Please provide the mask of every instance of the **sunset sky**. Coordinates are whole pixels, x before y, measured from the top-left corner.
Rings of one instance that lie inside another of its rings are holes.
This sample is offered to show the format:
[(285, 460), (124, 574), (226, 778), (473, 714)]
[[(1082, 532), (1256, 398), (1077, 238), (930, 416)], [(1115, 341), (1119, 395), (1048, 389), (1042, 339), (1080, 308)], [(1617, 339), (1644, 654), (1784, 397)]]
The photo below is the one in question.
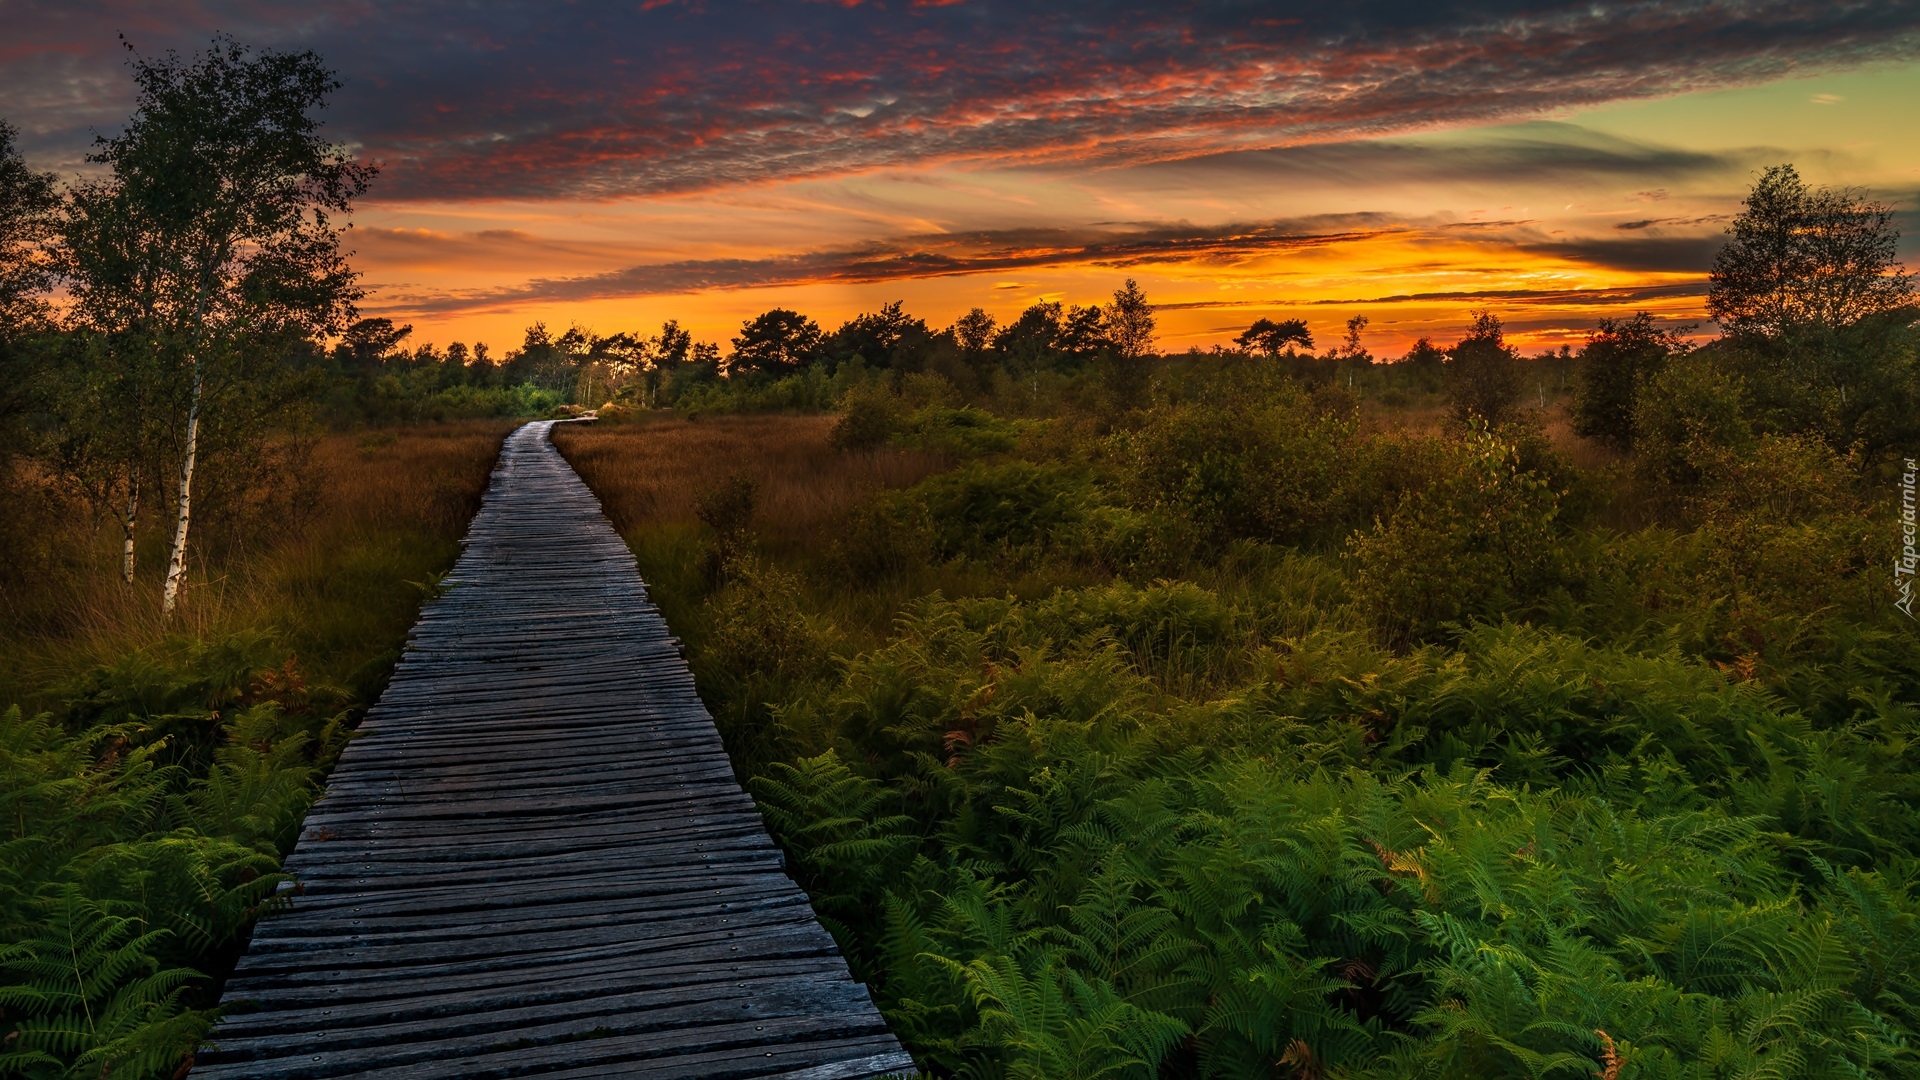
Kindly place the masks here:
[(415, 325), (414, 342), (516, 344), (528, 322), (650, 332), (670, 317), (723, 344), (744, 318), (776, 306), (799, 308), (828, 325), (894, 298), (938, 326), (977, 305), (1006, 320), (1037, 299), (1095, 303), (1132, 275), (1160, 308), (1162, 349), (1222, 343), (1257, 317), (1303, 317), (1326, 344), (1353, 313), (1370, 316), (1369, 347), (1394, 354), (1420, 334), (1450, 341), (1477, 307), (1494, 308), (1526, 347), (1577, 342), (1598, 317), (1646, 309), (1676, 322), (1698, 322), (1708, 262), (1756, 170), (1793, 161), (1812, 182), (1859, 186), (1902, 209), (1903, 255), (1920, 264), (1920, 4), (1908, 2), (1554, 3), (1007, 3), (967, 0), (754, 4), (688, 3), (97, 3), (0, 1), (0, 116), (18, 125), (32, 164), (75, 175), (94, 132), (113, 131), (133, 105), (117, 31), (145, 53), (198, 49), (217, 31), (256, 45), (317, 50), (345, 81), (327, 116), (329, 135), (384, 169), (349, 238), (371, 293), (363, 309)]

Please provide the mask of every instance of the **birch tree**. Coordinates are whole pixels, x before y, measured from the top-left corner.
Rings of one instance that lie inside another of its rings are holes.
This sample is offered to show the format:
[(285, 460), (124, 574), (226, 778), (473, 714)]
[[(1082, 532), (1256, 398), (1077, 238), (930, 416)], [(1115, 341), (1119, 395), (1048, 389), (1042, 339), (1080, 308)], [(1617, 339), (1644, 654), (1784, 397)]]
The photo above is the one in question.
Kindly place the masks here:
[(1707, 301), (1708, 312), (1732, 335), (1778, 336), (1806, 323), (1831, 328), (1848, 327), (1870, 316), (1907, 307), (1916, 301), (1916, 283), (1900, 264), (1894, 208), (1868, 199), (1853, 189), (1809, 188), (1790, 164), (1766, 168), (1727, 230), (1728, 242), (1715, 257)]
[(62, 231), (74, 326), (110, 342), (119, 363), (153, 373), (143, 405), (172, 465), (168, 556), (161, 607), (170, 616), (179, 602), (195, 505), (195, 478), (210, 445), (244, 453), (246, 441), (219, 427), (230, 419), (262, 428), (261, 390), (295, 340), (337, 333), (353, 316), (362, 291), (341, 247), (343, 220), (375, 172), (320, 136), (316, 114), (340, 83), (313, 52), (252, 51), (222, 36), (190, 61), (170, 52), (159, 60), (133, 55), (129, 63), (138, 91), (136, 112), (120, 135), (100, 138), (88, 160), (108, 167), (106, 178), (75, 185)]

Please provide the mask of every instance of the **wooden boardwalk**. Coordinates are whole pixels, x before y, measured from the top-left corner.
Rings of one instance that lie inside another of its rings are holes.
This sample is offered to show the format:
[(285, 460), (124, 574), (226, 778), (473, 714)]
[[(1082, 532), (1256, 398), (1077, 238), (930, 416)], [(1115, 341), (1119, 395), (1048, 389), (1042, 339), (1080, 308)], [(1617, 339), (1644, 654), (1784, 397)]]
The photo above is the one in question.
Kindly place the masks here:
[(289, 910), (261, 921), (224, 994), (230, 1008), (191, 1073), (198, 1080), (254, 1078), (721, 1077), (858, 1078), (914, 1069), (794, 884), (751, 801), (737, 785), (712, 722), (628, 551), (588, 490), (549, 442), (549, 423), (534, 423), (510, 435), (446, 592), (426, 605), (388, 688), (344, 753), (286, 865), (301, 883)]

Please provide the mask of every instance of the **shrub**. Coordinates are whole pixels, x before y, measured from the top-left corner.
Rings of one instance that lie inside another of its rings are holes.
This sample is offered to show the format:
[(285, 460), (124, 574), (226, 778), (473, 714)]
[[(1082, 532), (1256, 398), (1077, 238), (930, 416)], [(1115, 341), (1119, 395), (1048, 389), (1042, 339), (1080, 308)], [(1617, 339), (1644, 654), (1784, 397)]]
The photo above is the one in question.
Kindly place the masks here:
[(855, 506), (840, 524), (832, 546), (832, 561), (846, 579), (856, 584), (870, 584), (909, 572), (934, 560), (933, 529), (923, 506), (909, 498), (882, 494)]
[(1014, 448), (1023, 429), (1019, 422), (1003, 419), (975, 407), (953, 407), (930, 405), (916, 410), (901, 421), (900, 430), (893, 438), (902, 446), (968, 459), (1009, 452)]
[(1648, 312), (1640, 312), (1628, 319), (1602, 319), (1580, 352), (1579, 379), (1571, 410), (1574, 432), (1628, 453), (1634, 444), (1634, 409), (1646, 383), (1662, 369), (1670, 357), (1686, 348), (1677, 334), (1657, 328)]
[(1718, 455), (1743, 452), (1752, 448), (1755, 435), (1750, 422), (1742, 379), (1721, 370), (1709, 357), (1694, 357), (1671, 363), (1648, 381), (1635, 406), (1635, 469), (1644, 480), (1667, 492), (1682, 496), (1698, 487), (1704, 479), (1703, 464)]
[(829, 432), (829, 444), (839, 450), (868, 450), (885, 444), (898, 428), (897, 405), (893, 395), (878, 387), (863, 387), (848, 394), (843, 403), (843, 413)]
[(1352, 463), (1359, 440), (1357, 422), (1350, 411), (1327, 411), (1292, 384), (1282, 384), (1268, 397), (1232, 402), (1222, 409), (1186, 404), (1153, 410), (1139, 429), (1116, 436), (1110, 446), (1122, 469), (1131, 501), (1139, 509), (1164, 509), (1187, 520), (1216, 544), (1238, 537), (1298, 544), (1331, 537), (1341, 531), (1350, 510)]
[(1084, 477), (1065, 468), (1035, 465), (1021, 460), (995, 464), (975, 464), (927, 479), (906, 495), (922, 505), (933, 528), (934, 551), (943, 558), (987, 558), (1049, 547), (1059, 531), (1083, 518), (1089, 495)]
[(720, 484), (703, 492), (697, 499), (695, 516), (715, 534), (706, 555), (704, 568), (709, 582), (720, 583), (736, 560), (746, 553), (751, 543), (751, 528), (755, 507), (757, 486), (751, 478), (736, 472)]
[(1355, 565), (1354, 594), (1385, 640), (1400, 647), (1435, 639), (1445, 625), (1476, 618), (1492, 618), (1539, 601), (1554, 578), (1557, 560), (1557, 496), (1544, 478), (1523, 468), (1516, 449), (1483, 427), (1476, 427), (1458, 444), (1446, 474), (1398, 504), (1386, 519), (1349, 541)]
[(707, 648), (711, 656), (742, 680), (757, 675), (792, 676), (810, 673), (826, 662), (826, 636), (809, 621), (797, 578), (748, 555), (738, 554), (731, 557), (723, 573), (726, 586), (706, 602), (709, 625)]
[(1467, 335), (1446, 353), (1445, 384), (1456, 421), (1465, 424), (1477, 418), (1487, 424), (1496, 426), (1507, 422), (1517, 407), (1522, 390), (1519, 354), (1505, 342), (1500, 320), (1489, 311), (1476, 312), (1475, 322)]

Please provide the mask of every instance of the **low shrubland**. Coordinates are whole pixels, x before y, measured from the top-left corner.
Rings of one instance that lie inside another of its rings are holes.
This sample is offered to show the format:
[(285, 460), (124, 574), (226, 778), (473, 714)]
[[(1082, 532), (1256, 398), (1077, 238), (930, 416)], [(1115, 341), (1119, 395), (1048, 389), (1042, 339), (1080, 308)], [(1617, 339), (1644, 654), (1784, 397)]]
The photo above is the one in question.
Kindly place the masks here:
[(1833, 452), (1819, 437), (1776, 430), (1714, 437), (1711, 394), (1669, 422), (1649, 412), (1645, 453), (1628, 458), (1571, 439), (1564, 416), (1523, 409), (1501, 427), (1398, 408), (1335, 386), (1202, 359), (1163, 367), (1139, 408), (984, 409), (995, 443), (925, 443), (910, 396), (865, 391), (833, 422), (759, 416), (572, 432), (560, 440), (627, 536), (691, 659), (740, 772), (843, 948), (923, 1067), (939, 1075), (1032, 1077), (1213, 1076), (1912, 1076), (1920, 1003), (1915, 745), (1920, 649), (1887, 579), (1896, 536), (1873, 463)]

